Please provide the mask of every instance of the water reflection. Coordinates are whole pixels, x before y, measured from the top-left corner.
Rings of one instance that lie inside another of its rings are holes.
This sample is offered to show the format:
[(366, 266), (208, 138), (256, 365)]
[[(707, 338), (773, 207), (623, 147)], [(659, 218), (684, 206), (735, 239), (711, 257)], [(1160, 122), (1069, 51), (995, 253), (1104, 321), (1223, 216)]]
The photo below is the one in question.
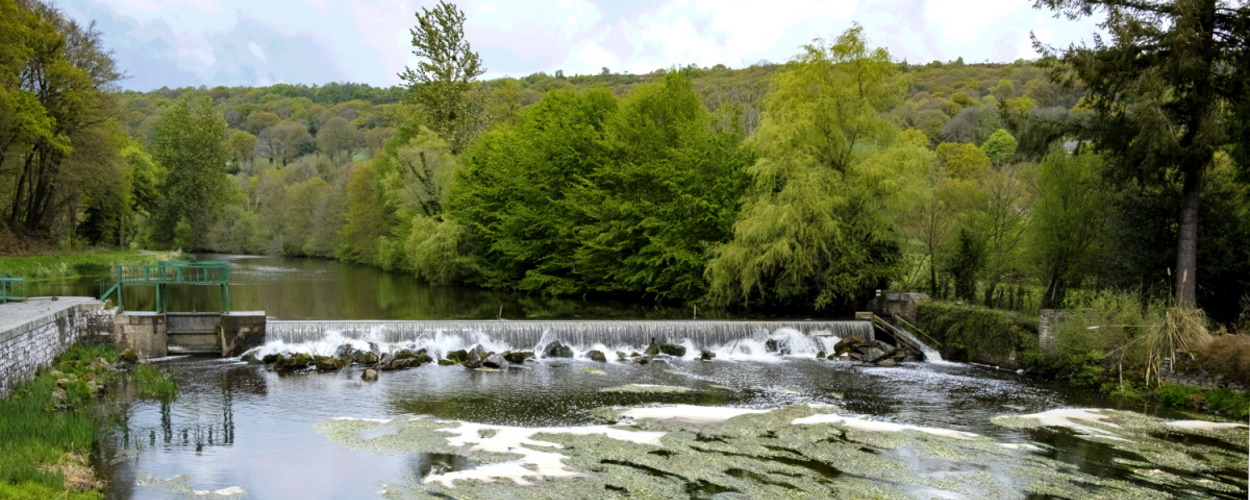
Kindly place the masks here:
[[(232, 311), (262, 310), (272, 317), (291, 320), (330, 319), (492, 319), (589, 318), (612, 319), (685, 319), (693, 316), (693, 310), (660, 306), (654, 303), (617, 300), (590, 300), (564, 299), (463, 287), (440, 287), (421, 284), (411, 276), (386, 272), (374, 267), (319, 259), (203, 254), (198, 256), (201, 260), (225, 260), (231, 262), (232, 284), (230, 291)], [(170, 310), (193, 312), (212, 312), (220, 309), (219, 289), (214, 286), (171, 286), (167, 287)], [(30, 284), (31, 295), (99, 296), (104, 289), (101, 277), (34, 282)], [(155, 306), (155, 289), (149, 286), (127, 286), (122, 294), (126, 310), (153, 310)], [(726, 319), (729, 313), (700, 311), (699, 318)]]

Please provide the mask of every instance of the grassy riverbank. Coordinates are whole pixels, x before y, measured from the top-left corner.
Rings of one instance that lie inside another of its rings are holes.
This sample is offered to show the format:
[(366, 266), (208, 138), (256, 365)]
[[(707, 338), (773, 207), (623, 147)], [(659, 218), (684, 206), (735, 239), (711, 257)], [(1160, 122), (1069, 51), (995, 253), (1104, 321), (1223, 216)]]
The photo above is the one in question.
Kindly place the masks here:
[[(1212, 335), (1207, 318), (1200, 310), (1179, 310), (1155, 302), (1143, 307), (1141, 301), (1129, 294), (1104, 292), (1092, 294), (1081, 309), (1067, 310), (1062, 319), (1052, 324), (1051, 340), (1047, 346), (1040, 345), (1038, 316), (968, 305), (939, 302), (921, 304), (917, 311), (917, 325), (940, 342), (945, 359), (1023, 370), (1032, 376), (1057, 380), (1074, 386), (1094, 388), (1122, 398), (1244, 421), (1250, 414), (1250, 393), (1214, 385), (1250, 386), (1250, 338), (1245, 335)], [(1175, 383), (1179, 379), (1194, 379), (1200, 382)]]
[(127, 381), (137, 397), (161, 399), (175, 397), (176, 386), (171, 377), (146, 364), (132, 365), (118, 364), (119, 352), (111, 346), (75, 345), (55, 361), (51, 367), (16, 387), (8, 398), (0, 401), (0, 499), (101, 499), (104, 486), (88, 463), (94, 444), (101, 431), (115, 416), (108, 411), (103, 398), (116, 397), (106, 393), (120, 382)]
[(154, 264), (162, 260), (176, 260), (182, 255), (178, 252), (155, 252), (139, 250), (126, 250), (124, 251), (111, 251), (0, 258), (0, 277), (18, 277), (33, 281), (38, 280), (64, 278), (106, 276), (115, 264)]

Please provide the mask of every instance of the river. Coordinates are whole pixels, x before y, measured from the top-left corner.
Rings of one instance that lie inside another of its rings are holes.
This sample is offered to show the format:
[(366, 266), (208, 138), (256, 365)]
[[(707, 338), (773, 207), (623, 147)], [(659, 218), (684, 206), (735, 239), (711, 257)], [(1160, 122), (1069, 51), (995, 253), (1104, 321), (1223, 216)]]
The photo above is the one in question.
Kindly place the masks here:
[[(692, 345), (687, 356), (642, 364), (618, 360), (615, 354), (644, 349), (641, 343), (603, 341), (595, 345), (573, 345), (573, 359), (542, 359), (497, 372), (431, 364), (408, 370), (383, 372), (376, 382), (362, 381), (359, 366), (328, 373), (280, 374), (238, 359), (179, 357), (155, 362), (175, 375), (181, 392), (173, 402), (133, 401), (122, 405), (124, 426), (104, 439), (97, 454), (115, 499), (212, 498), (803, 498), (1031, 498), (1142, 497), (1247, 498), (1247, 429), (1243, 426), (1197, 423), (1149, 408), (1122, 406), (1107, 397), (987, 368), (955, 363), (906, 362), (891, 368), (814, 357), (826, 345), (801, 340), (796, 331), (761, 331), (712, 345)], [(696, 313), (636, 304), (554, 300), (460, 288), (431, 288), (376, 269), (319, 260), (214, 256), (231, 260), (235, 283), (231, 291), (235, 310), (262, 310), (281, 320), (608, 318), (650, 319), (685, 318)], [(477, 344), (494, 351), (538, 349), (555, 339), (545, 336), (532, 345), (511, 345), (483, 334), (429, 331), (398, 338), (384, 333), (344, 336), (331, 333), (297, 342), (271, 342), (255, 354), (302, 352), (327, 355), (343, 345), (386, 352), (422, 348), (435, 355)], [(171, 295), (173, 309), (215, 310), (215, 294), (184, 290)], [(43, 291), (68, 295), (94, 284), (89, 280), (43, 284)], [(762, 348), (768, 339), (795, 339), (785, 355)], [(128, 290), (128, 308), (141, 308), (152, 299)], [(584, 356), (592, 348), (608, 352), (609, 363), (592, 362)], [(702, 348), (717, 353), (715, 360), (699, 360)]]

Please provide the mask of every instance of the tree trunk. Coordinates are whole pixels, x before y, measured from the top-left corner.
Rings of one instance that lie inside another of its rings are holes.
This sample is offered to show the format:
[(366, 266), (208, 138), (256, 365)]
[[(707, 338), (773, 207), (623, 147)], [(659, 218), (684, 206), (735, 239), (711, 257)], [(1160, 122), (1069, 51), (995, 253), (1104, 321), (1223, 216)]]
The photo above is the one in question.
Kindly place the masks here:
[(1196, 308), (1196, 260), (1199, 205), (1199, 193), (1201, 186), (1201, 169), (1191, 169), (1185, 174), (1180, 201), (1179, 228), (1176, 269), (1174, 274), (1176, 306), (1182, 308)]

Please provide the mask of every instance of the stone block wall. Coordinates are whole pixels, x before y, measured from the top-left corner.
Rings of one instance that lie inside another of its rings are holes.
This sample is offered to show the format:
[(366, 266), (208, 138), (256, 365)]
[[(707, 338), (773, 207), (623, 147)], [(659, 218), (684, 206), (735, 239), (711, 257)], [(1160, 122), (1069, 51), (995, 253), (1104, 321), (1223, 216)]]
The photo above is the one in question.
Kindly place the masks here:
[(114, 345), (121, 350), (130, 349), (141, 359), (163, 357), (168, 355), (168, 339), (166, 315), (149, 312), (125, 312), (115, 317), (114, 334)]
[(33, 376), (39, 368), (49, 365), (53, 360), (81, 338), (102, 333), (100, 329), (108, 327), (111, 311), (103, 310), (103, 303), (80, 304), (38, 317), (30, 321), (0, 332), (0, 397), (7, 397), (16, 384)]

